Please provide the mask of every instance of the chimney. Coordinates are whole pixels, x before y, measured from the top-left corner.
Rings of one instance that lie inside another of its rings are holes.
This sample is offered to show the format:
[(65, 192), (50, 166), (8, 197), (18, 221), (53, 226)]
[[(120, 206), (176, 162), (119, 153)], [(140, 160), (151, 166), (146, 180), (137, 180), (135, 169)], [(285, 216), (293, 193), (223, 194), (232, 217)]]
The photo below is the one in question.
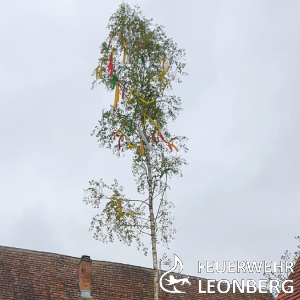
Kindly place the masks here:
[(92, 262), (90, 256), (83, 255), (81, 258), (81, 260), (79, 266), (79, 288), (81, 295), (81, 297), (91, 299), (91, 280)]

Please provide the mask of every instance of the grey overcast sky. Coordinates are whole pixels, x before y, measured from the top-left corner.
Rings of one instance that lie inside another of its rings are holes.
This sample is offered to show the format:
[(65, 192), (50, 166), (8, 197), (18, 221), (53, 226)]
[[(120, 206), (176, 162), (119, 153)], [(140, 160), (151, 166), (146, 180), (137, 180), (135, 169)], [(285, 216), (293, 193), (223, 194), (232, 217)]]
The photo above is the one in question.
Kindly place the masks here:
[[(299, 137), (300, 21), (299, 17), (300, 1), (236, 0), (130, 1), (129, 5), (139, 4), (147, 17), (165, 26), (166, 33), (187, 51), (187, 78), (173, 91), (182, 97), (184, 111), (172, 128), (175, 134), (189, 136), (189, 151), (186, 157), (189, 164), (184, 170), (184, 177), (173, 179), (168, 199), (174, 201), (177, 233), (169, 250), (159, 247), (159, 257), (165, 252), (170, 258), (175, 252), (184, 262), (184, 273), (197, 275), (197, 261), (271, 261), (278, 260), (285, 249), (296, 249), (294, 237), (300, 234), (299, 202), (300, 148)], [(99, 47), (108, 35), (106, 27), (110, 16), (117, 8), (121, 1), (31, 0), (0, 0), (0, 164), (1, 199), (0, 222), (0, 245), (64, 254), (79, 257), (85, 253), (94, 259), (151, 267), (151, 260), (133, 247), (128, 247), (117, 242), (106, 245), (94, 240), (88, 229), (91, 218), (97, 211), (81, 202), (89, 180), (103, 178), (108, 182), (117, 177), (129, 193), (134, 191), (129, 158), (116, 158), (107, 150), (99, 148), (96, 139), (90, 135), (103, 109), (111, 104), (114, 96), (101, 86), (91, 92), (92, 72), (99, 58)], [(227, 277), (211, 273), (210, 278)], [(258, 274), (242, 278), (262, 276)]]

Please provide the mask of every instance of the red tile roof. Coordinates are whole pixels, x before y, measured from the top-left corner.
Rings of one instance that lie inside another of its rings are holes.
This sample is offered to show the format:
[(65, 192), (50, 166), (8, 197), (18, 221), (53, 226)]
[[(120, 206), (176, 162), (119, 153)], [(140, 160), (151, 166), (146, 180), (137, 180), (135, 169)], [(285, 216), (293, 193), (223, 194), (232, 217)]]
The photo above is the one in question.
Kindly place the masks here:
[[(83, 300), (80, 294), (79, 287), (79, 274), (78, 274), (80, 259), (63, 255), (41, 252), (20, 249), (0, 246), (0, 300)], [(91, 291), (92, 299), (97, 300), (148, 300), (153, 299), (152, 288), (153, 277), (151, 269), (117, 263), (106, 262), (102, 261), (92, 261), (91, 282), (92, 289)], [(189, 279), (192, 284), (183, 286), (187, 294), (171, 294), (161, 291), (160, 300), (167, 300), (174, 299), (182, 300), (186, 299), (193, 300), (213, 300), (217, 299), (224, 300), (268, 300), (273, 298), (270, 294), (248, 294), (234, 293), (230, 292), (225, 294), (198, 294), (198, 283), (200, 278), (190, 276)], [(86, 270), (84, 267), (83, 275), (85, 279), (89, 278), (89, 274), (85, 274)], [(286, 298), (290, 300), (295, 298)]]
[(289, 294), (281, 292), (275, 300), (300, 300), (300, 256), (293, 270), (294, 272), (289, 275), (288, 279), (293, 281), (293, 284), (291, 284), (293, 287), (293, 293), (289, 293)]

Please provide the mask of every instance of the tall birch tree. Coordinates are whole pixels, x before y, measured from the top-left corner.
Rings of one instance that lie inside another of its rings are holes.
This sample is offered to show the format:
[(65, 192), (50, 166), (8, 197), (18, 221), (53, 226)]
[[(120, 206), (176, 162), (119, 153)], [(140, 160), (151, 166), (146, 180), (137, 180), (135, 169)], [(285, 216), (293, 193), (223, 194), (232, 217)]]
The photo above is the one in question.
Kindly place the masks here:
[(106, 184), (103, 180), (97, 181), (91, 180), (84, 199), (85, 203), (92, 205), (100, 211), (92, 220), (90, 229), (94, 232), (94, 238), (103, 242), (113, 242), (115, 238), (128, 245), (135, 244), (147, 254), (149, 245), (151, 245), (154, 285), (154, 299), (157, 300), (159, 291), (158, 278), (157, 244), (161, 243), (167, 246), (172, 239), (175, 232), (171, 210), (173, 204), (165, 198), (166, 190), (170, 188), (168, 178), (175, 176), (182, 176), (182, 166), (187, 163), (181, 155), (187, 151), (186, 142), (186, 137), (174, 135), (168, 129), (170, 122), (175, 121), (181, 109), (181, 99), (171, 93), (173, 83), (180, 83), (185, 67), (185, 51), (179, 48), (173, 40), (167, 37), (163, 27), (155, 24), (150, 20), (146, 19), (138, 7), (132, 8), (124, 2), (110, 18), (108, 26), (109, 32), (107, 39), (101, 44), (99, 61), (94, 73), (95, 79), (92, 88), (99, 84), (104, 84), (108, 91), (114, 91), (114, 97), (109, 108), (103, 111), (100, 119), (92, 134), (96, 137), (101, 147), (109, 148), (117, 156), (128, 154), (132, 157), (132, 172), (140, 199), (133, 199), (125, 195), (124, 187), (115, 179), (112, 184)]

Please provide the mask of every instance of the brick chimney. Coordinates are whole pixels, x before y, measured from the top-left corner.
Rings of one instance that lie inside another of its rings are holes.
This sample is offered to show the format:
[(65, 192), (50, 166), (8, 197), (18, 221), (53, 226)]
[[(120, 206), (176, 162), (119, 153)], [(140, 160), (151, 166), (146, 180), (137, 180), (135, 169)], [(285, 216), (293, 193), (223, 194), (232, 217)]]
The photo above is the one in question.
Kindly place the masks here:
[(83, 255), (81, 258), (81, 260), (79, 266), (79, 288), (81, 295), (81, 297), (86, 298), (92, 298), (91, 295), (91, 280), (92, 262), (90, 256)]

